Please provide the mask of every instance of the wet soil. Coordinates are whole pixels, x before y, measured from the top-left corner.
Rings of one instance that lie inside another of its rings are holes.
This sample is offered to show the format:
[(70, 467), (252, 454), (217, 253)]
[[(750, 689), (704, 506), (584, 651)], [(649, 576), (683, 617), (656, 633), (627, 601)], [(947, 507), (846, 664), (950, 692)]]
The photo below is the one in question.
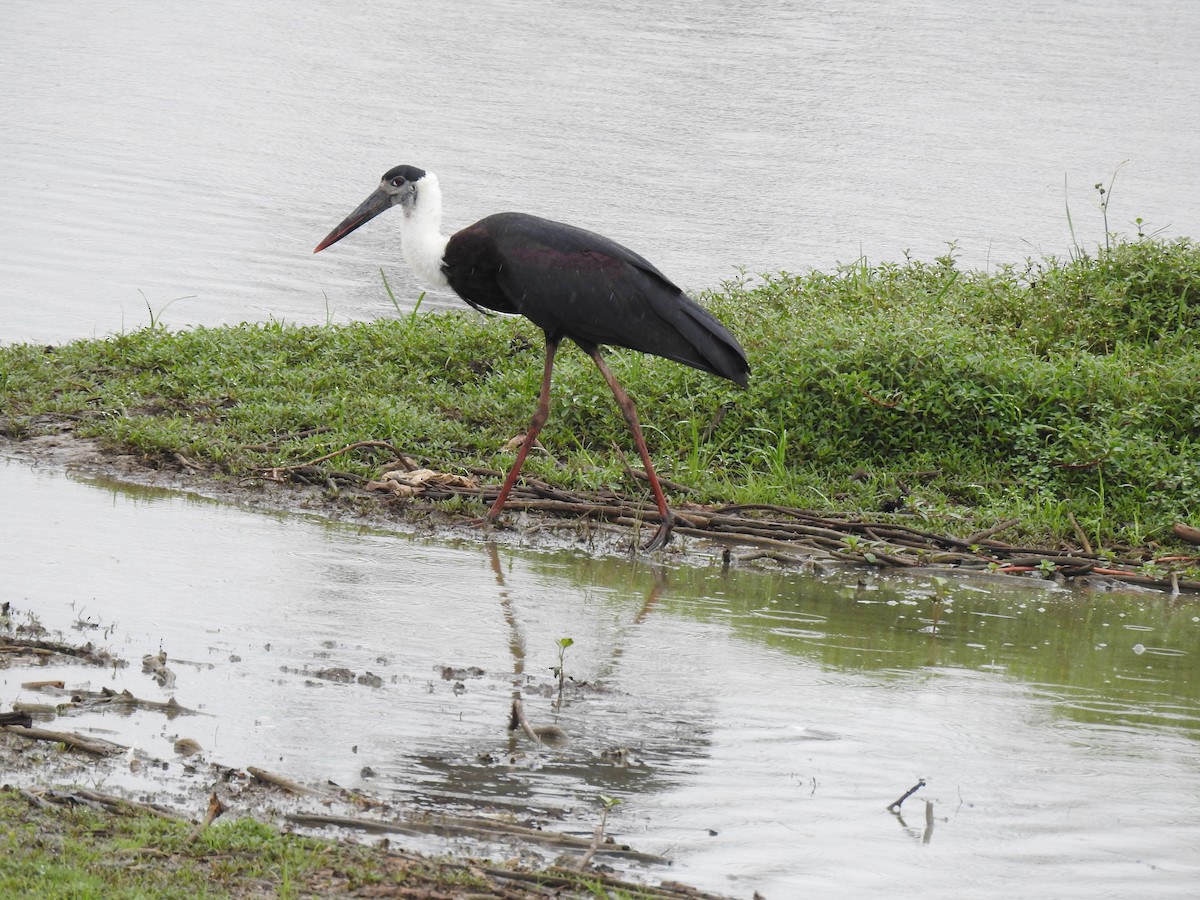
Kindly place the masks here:
[[(23, 687), (45, 695), (47, 702), (0, 713), (0, 799), (6, 800), (8, 834), (25, 825), (34, 828), (40, 839), (88, 841), (113, 829), (72, 829), (68, 816), (81, 805), (108, 817), (154, 816), (185, 824), (198, 835), (221, 815), (252, 819), (353, 850), (357, 866), (373, 872), (370, 886), (342, 873), (344, 866), (324, 867), (290, 887), (293, 896), (357, 896), (415, 898), (593, 897), (596, 885), (631, 896), (665, 900), (718, 898), (682, 884), (664, 881), (652, 886), (636, 880), (638, 863), (667, 861), (616, 842), (599, 828), (591, 840), (556, 832), (530, 812), (512, 808), (462, 810), (411, 808), (364, 790), (343, 788), (333, 782), (300, 785), (283, 774), (252, 767), (242, 770), (208, 758), (194, 742), (178, 740), (174, 759), (155, 759), (139, 749), (69, 730), (72, 712), (109, 708), (118, 714), (134, 709), (157, 711), (168, 721), (192, 713), (177, 705), (143, 700), (127, 692), (66, 690), (62, 681), (24, 682)], [(49, 663), (121, 668), (129, 663), (97, 649), (91, 642), (72, 643), (50, 640), (35, 624), (5, 603), (0, 612), (0, 669), (33, 671)], [(145, 864), (166, 871), (207, 858), (193, 837), (182, 845), (141, 847)], [(487, 852), (505, 863), (483, 861), (465, 853), (435, 857), (394, 845), (429, 835)], [(229, 896), (273, 896), (275, 891), (261, 882), (226, 886)], [(136, 775), (138, 788), (107, 787)]]
[[(583, 546), (595, 554), (624, 555), (636, 549), (635, 536), (629, 528), (602, 523), (524, 511), (490, 527), (479, 527), (469, 516), (444, 512), (436, 503), (418, 499), (398, 503), (355, 484), (339, 483), (335, 488), (285, 480), (225, 478), (186, 461), (166, 463), (136, 454), (106, 448), (96, 441), (75, 435), (68, 424), (41, 421), (36, 428), (50, 432), (18, 439), (4, 435), (0, 427), (0, 455), (19, 459), (30, 465), (68, 471), (82, 476), (185, 492), (250, 509), (315, 515), (337, 521), (475, 542), (482, 540), (537, 549), (558, 549)], [(672, 554), (686, 555), (677, 541)]]
[[(117, 815), (135, 812), (165, 814), (199, 824), (215, 795), (237, 817), (250, 817), (295, 832), (371, 844), (381, 871), (408, 870), (419, 860), (422, 874), (417, 886), (370, 895), (405, 897), (477, 897), (574, 896), (585, 856), (587, 879), (649, 898), (715, 897), (671, 882), (651, 887), (633, 881), (638, 864), (667, 862), (606, 838), (598, 842), (556, 832), (531, 811), (518, 808), (403, 808), (391, 800), (333, 784), (298, 784), (284, 772), (229, 767), (180, 741), (173, 759), (154, 759), (139, 749), (70, 731), (70, 714), (77, 711), (153, 709), (169, 721), (189, 712), (120, 692), (70, 691), (53, 682), (35, 688), (47, 699), (29, 712), (0, 710), (0, 758), (1, 784), (26, 796), (28, 821), (45, 823), (46, 818), (82, 802)], [(69, 429), (19, 440), (0, 436), (0, 456), (89, 478), (181, 491), (251, 509), (309, 515), (396, 531), (477, 542), (485, 535), (465, 517), (446, 514), (430, 503), (382, 504), (378, 496), (349, 486), (334, 492), (310, 485), (223, 479), (186, 465), (167, 466), (75, 436)], [(0, 669), (25, 670), (19, 677), (45, 664), (114, 667), (139, 664), (98, 651), (91, 642), (55, 639), (5, 603), (0, 630)], [(591, 553), (620, 556), (633, 550), (629, 529), (595, 522), (564, 529), (554, 518), (522, 515), (521, 527), (488, 528), (486, 540), (545, 549), (586, 546)], [(447, 860), (391, 849), (391, 842), (429, 837), (512, 862), (500, 868), (463, 855)], [(491, 884), (492, 892), (462, 889), (463, 869)], [(140, 663), (151, 675), (159, 664), (162, 677), (173, 678), (165, 662), (148, 658)], [(313, 677), (337, 680), (341, 672), (313, 672)], [(315, 892), (341, 894), (337, 885), (325, 884)], [(171, 866), (170, 854), (155, 855), (156, 864)], [(112, 793), (90, 791), (78, 785), (100, 785)], [(679, 560), (691, 552), (676, 548)]]
[[(181, 456), (166, 461), (108, 449), (97, 442), (75, 436), (70, 422), (55, 420), (22, 423), (20, 439), (8, 436), (0, 419), (0, 454), (97, 478), (181, 491), (248, 508), (315, 515), (334, 520), (437, 537), (546, 550), (577, 548), (599, 556), (636, 556), (649, 531), (637, 518), (640, 504), (607, 492), (593, 497), (567, 493), (541, 483), (515, 490), (501, 522), (486, 527), (465, 514), (449, 512), (441, 501), (453, 498), (492, 499), (496, 487), (431, 484), (426, 494), (395, 496), (388, 491), (391, 481), (367, 482), (301, 465), (266, 477), (236, 479), (222, 476)], [(1083, 537), (1081, 547), (1029, 547), (1005, 543), (999, 535), (1019, 522), (1014, 519), (962, 538), (926, 531), (920, 518), (874, 520), (853, 514), (825, 513), (771, 506), (711, 508), (682, 503), (674, 508), (679, 517), (669, 546), (649, 556), (679, 563), (709, 564), (717, 556), (726, 564), (765, 562), (811, 570), (831, 566), (856, 566), (880, 569), (935, 569), (953, 575), (1053, 577), (1059, 583), (1090, 587), (1134, 586), (1181, 594), (1200, 594), (1200, 580), (1194, 580), (1196, 555), (1155, 556), (1148, 548), (1128, 548), (1120, 556), (1094, 551)], [(1179, 524), (1175, 531), (1182, 541), (1200, 541), (1200, 533)]]

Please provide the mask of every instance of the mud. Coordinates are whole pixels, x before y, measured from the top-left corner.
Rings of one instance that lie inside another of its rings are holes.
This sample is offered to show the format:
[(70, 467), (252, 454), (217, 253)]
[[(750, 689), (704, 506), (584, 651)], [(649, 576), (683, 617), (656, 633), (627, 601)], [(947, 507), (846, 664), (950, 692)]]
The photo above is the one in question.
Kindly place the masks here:
[[(394, 835), (412, 842), (427, 836), (469, 847), (474, 853), (519, 860), (529, 865), (578, 867), (586, 854), (599, 873), (634, 872), (640, 864), (668, 864), (668, 860), (606, 837), (598, 841), (556, 830), (544, 813), (518, 804), (480, 806), (474, 803), (409, 804), (360, 788), (345, 788), (331, 780), (303, 785), (283, 774), (252, 766), (240, 768), (211, 757), (193, 739), (177, 738), (171, 758), (157, 757), (133, 746), (100, 739), (71, 730), (71, 716), (105, 709), (118, 717), (140, 708), (161, 715), (161, 727), (184, 732), (187, 724), (176, 719), (197, 714), (176, 704), (140, 700), (128, 692), (68, 690), (54, 680), (43, 682), (25, 681), (21, 686), (46, 696), (46, 704), (25, 705), (24, 723), (0, 725), (0, 771), (4, 771), (3, 784), (39, 794), (71, 791), (70, 786), (93, 786), (118, 792), (99, 794), (89, 787), (92, 802), (123, 803), (201, 823), (215, 795), (225, 810), (313, 835)], [(0, 671), (27, 673), (49, 665), (107, 668), (128, 666), (128, 662), (96, 651), (90, 643), (73, 644), (47, 640), (26, 614), (7, 605), (0, 619)], [(316, 677), (349, 682), (354, 674), (345, 669), (311, 673)], [(457, 672), (446, 666), (443, 678), (484, 676), (483, 671)], [(516, 752), (517, 756), (537, 751), (529, 744)]]
[[(477, 544), (484, 539), (506, 546), (545, 550), (580, 548), (597, 555), (626, 556), (637, 552), (636, 535), (631, 529), (599, 522), (574, 520), (530, 511), (505, 515), (505, 521), (492, 526), (477, 526), (468, 517), (446, 513), (434, 503), (417, 500), (402, 504), (386, 504), (379, 494), (353, 484), (339, 484), (336, 491), (293, 482), (281, 483), (263, 479), (236, 480), (212, 475), (202, 468), (183, 464), (169, 465), (134, 454), (105, 448), (100, 442), (78, 436), (60, 422), (30, 422), (27, 427), (54, 431), (22, 439), (4, 436), (0, 428), (0, 457), (16, 458), (32, 466), (66, 471), (97, 480), (111, 479), (126, 484), (183, 492), (248, 509), (318, 516), (329, 520)], [(666, 554), (679, 562), (710, 562), (713, 554), (712, 548), (700, 550), (685, 538), (676, 538)]]

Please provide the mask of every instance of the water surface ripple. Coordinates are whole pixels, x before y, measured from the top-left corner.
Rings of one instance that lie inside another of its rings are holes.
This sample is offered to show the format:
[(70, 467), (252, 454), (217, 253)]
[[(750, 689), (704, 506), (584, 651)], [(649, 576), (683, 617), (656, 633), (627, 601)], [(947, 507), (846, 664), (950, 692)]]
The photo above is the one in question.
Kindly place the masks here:
[[(229, 507), (185, 495), (85, 481), (7, 461), (0, 464), (0, 574), (18, 625), (35, 620), (78, 641), (76, 629), (134, 664), (114, 671), (64, 665), (0, 671), (0, 706), (46, 700), (21, 682), (59, 677), (75, 688), (116, 688), (198, 709), (201, 716), (85, 714), (57, 724), (107, 736), (180, 766), (170, 746), (179, 735), (200, 741), (206, 758), (235, 767), (255, 765), (315, 784), (328, 779), (418, 806), (528, 810), (554, 830), (590, 835), (602, 794), (621, 798), (610, 824), (618, 839), (675, 861), (657, 874), (737, 896), (895, 896), (897, 884), (919, 884), (921, 896), (1193, 897), (1200, 874), (1200, 610), (1157, 594), (1088, 594), (1001, 582), (990, 590), (971, 580), (940, 585), (920, 575), (866, 580), (740, 569), (659, 567), (636, 561), (458, 545)], [(506, 730), (514, 689), (535, 724), (559, 724), (567, 744), (539, 752)], [(178, 676), (173, 690), (159, 688), (136, 662), (162, 649)], [(560, 637), (571, 637), (562, 704), (552, 675)], [(928, 783), (894, 816), (884, 807), (923, 777)], [(136, 789), (138, 779), (118, 766), (106, 779)], [(350, 684), (321, 677), (331, 667), (351, 672)]]

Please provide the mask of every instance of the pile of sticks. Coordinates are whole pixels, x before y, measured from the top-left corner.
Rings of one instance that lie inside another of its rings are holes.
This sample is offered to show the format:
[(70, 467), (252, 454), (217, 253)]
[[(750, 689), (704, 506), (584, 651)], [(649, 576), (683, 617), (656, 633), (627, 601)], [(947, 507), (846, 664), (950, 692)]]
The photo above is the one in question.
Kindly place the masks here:
[[(1020, 524), (1016, 518), (962, 538), (927, 531), (904, 522), (905, 514), (899, 512), (877, 520), (850, 513), (822, 513), (768, 504), (755, 504), (708, 508), (684, 502), (674, 508), (677, 534), (707, 539), (728, 545), (758, 548), (749, 558), (767, 556), (783, 564), (802, 564), (816, 557), (884, 568), (940, 567), (1012, 574), (1033, 573), (1069, 581), (1090, 577), (1167, 591), (1174, 595), (1200, 592), (1200, 582), (1180, 574), (1200, 565), (1200, 556), (1177, 555), (1135, 559), (1094, 551), (1082, 530), (1076, 526), (1079, 547), (1051, 551), (1005, 543), (995, 536)], [(628, 497), (610, 490), (591, 492), (569, 491), (527, 476), (510, 493), (505, 511), (532, 511), (588, 522), (600, 521), (636, 529), (658, 524), (660, 518), (653, 501)], [(392, 450), (396, 461), (385, 468), (434, 468), (429, 461), (418, 462), (386, 441), (365, 441), (300, 464), (262, 470), (264, 479), (322, 485), (368, 484), (360, 476), (320, 466), (343, 453), (366, 448)], [(430, 483), (419, 495), (422, 500), (438, 501), (459, 497), (477, 499), (490, 506), (500, 490), (494, 483), (477, 487)], [(490, 469), (468, 467), (470, 474), (499, 481), (504, 474)], [(664, 488), (687, 495), (691, 489), (663, 480)], [(645, 481), (644, 473), (626, 466), (627, 476)], [(1184, 540), (1191, 540), (1186, 531), (1197, 531), (1181, 524), (1176, 530)]]

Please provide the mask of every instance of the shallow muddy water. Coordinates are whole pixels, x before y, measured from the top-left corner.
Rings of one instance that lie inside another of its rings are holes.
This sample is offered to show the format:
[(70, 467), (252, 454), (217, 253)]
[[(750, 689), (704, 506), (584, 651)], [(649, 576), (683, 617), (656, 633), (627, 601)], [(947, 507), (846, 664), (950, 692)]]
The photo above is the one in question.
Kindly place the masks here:
[[(738, 896), (894, 896), (905, 884), (923, 896), (1194, 897), (1200, 870), (1200, 607), (1156, 594), (1083, 594), (1019, 581), (880, 579), (855, 571), (819, 576), (713, 566), (692, 568), (464, 543), (454, 545), (294, 516), (270, 515), (169, 492), (80, 479), (0, 460), (0, 598), (14, 605), (14, 625), (36, 620), (74, 640), (89, 639), (132, 663), (121, 670), (72, 665), (0, 670), (0, 708), (47, 699), (21, 682), (61, 677), (73, 688), (127, 688), (142, 698), (176, 701), (202, 715), (88, 713), (47, 726), (107, 737), (179, 766), (171, 745), (177, 736), (199, 741), (206, 759), (233, 767), (257, 766), (308, 783), (334, 782), (416, 805), (529, 809), (550, 829), (587, 836), (598, 819), (601, 794), (621, 799), (608, 825), (619, 840), (674, 861), (643, 872)], [(515, 686), (534, 725), (560, 725), (567, 743), (539, 750), (506, 730)], [(138, 661), (162, 649), (177, 680), (172, 689), (159, 688)], [(558, 706), (552, 673), (562, 636), (575, 640), (564, 656), (568, 683)], [(895, 816), (884, 808), (922, 777), (927, 783)], [(139, 777), (116, 767), (103, 784), (137, 788)], [(319, 677), (348, 669), (350, 684)]]

